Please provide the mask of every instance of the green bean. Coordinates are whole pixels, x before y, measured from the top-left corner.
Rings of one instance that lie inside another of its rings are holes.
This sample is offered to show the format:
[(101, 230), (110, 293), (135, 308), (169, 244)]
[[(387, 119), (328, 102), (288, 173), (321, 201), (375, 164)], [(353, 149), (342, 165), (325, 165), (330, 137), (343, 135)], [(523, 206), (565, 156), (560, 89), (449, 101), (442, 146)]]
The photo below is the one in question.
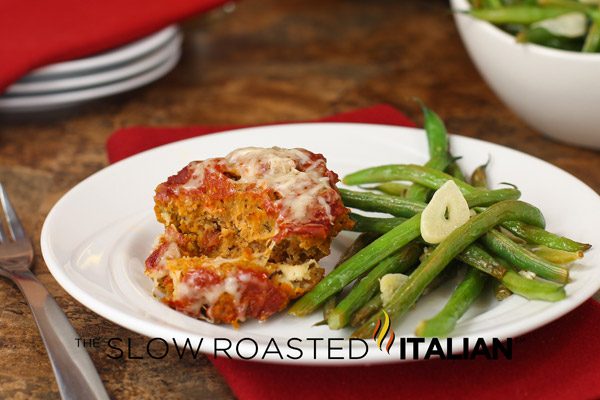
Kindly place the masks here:
[(514, 36), (516, 36), (520, 33), (528, 28), (528, 26), (520, 24), (502, 24), (502, 29), (506, 32)]
[(357, 311), (352, 315), (350, 325), (355, 328), (359, 327), (363, 324), (375, 313), (381, 309), (382, 305), (382, 300), (380, 295), (381, 294), (377, 293), (369, 300)]
[[(486, 177), (485, 170), (487, 164), (476, 169), (471, 177), (471, 181), (476, 184), (481, 185), (486, 185)], [(487, 234), (496, 237), (493, 240), (503, 243), (514, 243), (500, 233), (494, 231)], [(530, 259), (529, 255), (523, 251), (520, 247), (512, 246), (511, 247), (516, 254), (514, 255), (523, 258)], [(511, 225), (517, 224), (518, 225), (522, 225), (522, 223), (514, 221), (510, 221), (505, 223)], [(566, 254), (572, 254), (571, 252)]]
[[(474, 243), (461, 252), (456, 258), (464, 263), (481, 271), (503, 282), (505, 278), (508, 268), (486, 252), (482, 247)], [(529, 280), (522, 282), (519, 275), (517, 278), (511, 278), (507, 284), (514, 288), (514, 284), (518, 283), (520, 288), (525, 288), (522, 290), (516, 288), (518, 294), (529, 299), (553, 301), (565, 297), (557, 289), (556, 284), (549, 287), (542, 286), (541, 289), (537, 286), (533, 284), (529, 284)], [(512, 250), (518, 253), (524, 253), (521, 249), (516, 248)], [(583, 256), (581, 252), (577, 253), (565, 252), (567, 255), (580, 254)], [(371, 218), (374, 220), (387, 220), (384, 218)], [(391, 228), (392, 222), (390, 221), (387, 228)], [(380, 233), (385, 233), (383, 228)], [(394, 218), (387, 218), (389, 221)], [(378, 221), (373, 222), (378, 224)]]
[[(443, 120), (434, 112), (421, 103), (421, 106), (424, 117), (424, 125), (428, 142), (430, 160), (426, 164), (427, 167), (443, 171), (451, 161), (449, 156), (447, 132)], [(407, 192), (406, 197), (413, 200), (426, 201), (430, 189), (418, 184), (413, 184)]]
[(431, 189), (437, 189), (449, 180), (454, 180), (457, 185), (461, 190), (465, 194), (479, 189), (474, 188), (463, 181), (445, 173), (434, 169), (422, 166), (409, 164), (405, 165), (399, 164), (394, 165), (387, 165), (368, 168), (355, 172), (344, 177), (343, 182), (348, 185), (356, 185), (368, 183), (376, 183), (394, 181), (409, 181), (423, 185)]
[(572, 252), (585, 251), (591, 248), (590, 244), (581, 243), (549, 232), (545, 230), (516, 221), (507, 221), (501, 226), (517, 236), (530, 243), (542, 245), (546, 246), (550, 248)]
[(562, 300), (566, 297), (564, 287), (555, 283), (546, 281), (525, 278), (513, 270), (508, 270), (503, 278), (502, 283), (504, 285), (512, 292), (532, 300), (540, 300), (554, 302)]
[[(347, 184), (359, 184), (367, 182), (393, 180), (413, 180), (431, 188), (436, 189), (452, 177), (441, 172), (423, 167), (411, 165), (386, 165), (388, 166), (375, 167), (362, 170), (349, 175), (344, 179)], [(585, 250), (589, 249), (591, 245), (575, 242), (569, 239), (558, 236), (535, 227), (529, 227), (525, 224), (515, 221), (502, 223), (502, 226), (514, 234), (530, 242), (568, 251)], [(455, 181), (463, 193), (467, 193), (466, 197), (468, 200), (468, 193), (472, 193), (477, 192), (480, 197), (497, 191), (487, 191), (475, 188), (465, 183), (455, 179)], [(494, 200), (490, 198), (490, 203)], [(474, 206), (470, 203), (470, 207)]]
[[(430, 192), (430, 189), (417, 183), (413, 183), (407, 191), (405, 196), (407, 199), (425, 202)], [(448, 160), (440, 158), (434, 158), (425, 164), (425, 168), (426, 167), (443, 171), (448, 164)]]
[[(389, 303), (384, 306), (385, 310), (392, 319), (397, 318), (406, 312), (417, 300), (425, 288), (447, 265), (453, 259), (477, 239), (495, 226), (507, 220), (520, 220), (535, 226), (545, 227), (544, 217), (536, 207), (520, 201), (508, 200), (493, 205), (483, 212), (475, 216), (449, 234), (447, 238), (438, 245), (427, 259), (419, 265), (404, 284), (395, 292)], [(383, 313), (379, 312), (371, 318), (352, 335), (356, 337), (369, 337), (378, 319), (382, 317)], [(399, 229), (401, 225), (389, 232)]]
[(340, 266), (341, 264), (349, 259), (361, 250), (370, 244), (378, 238), (379, 234), (367, 232), (359, 235), (354, 241), (344, 252), (340, 258), (334, 269)]
[(580, 51), (582, 44), (582, 39), (573, 39), (555, 35), (543, 27), (534, 27), (532, 28), (523, 30), (516, 35), (517, 42), (522, 43), (531, 43), (558, 49), (574, 51)]
[[(350, 258), (360, 250), (365, 247), (376, 239), (379, 235), (369, 232), (367, 233), (363, 233), (357, 237), (351, 245), (346, 250), (341, 256), (339, 261), (335, 265), (334, 269)], [(324, 321), (326, 321), (329, 315), (330, 311), (334, 309), (337, 303), (340, 299), (336, 296), (332, 296), (323, 306), (323, 313)]]
[(582, 3), (577, 1), (567, 0), (537, 0), (537, 4), (541, 6), (545, 6), (558, 7), (568, 9), (572, 11), (577, 11), (586, 12), (591, 9), (590, 5)]
[(395, 218), (379, 218), (369, 217), (354, 213), (350, 213), (350, 217), (355, 223), (353, 230), (359, 232), (373, 232), (383, 234), (387, 232), (407, 219), (399, 217)]
[(358, 192), (345, 189), (339, 189), (344, 205), (350, 207), (361, 209), (367, 211), (383, 212), (402, 217), (410, 217), (423, 210), (426, 205), (425, 203), (406, 199), (395, 196), (368, 192)]
[(468, 265), (477, 269), (499, 280), (507, 273), (507, 267), (494, 260), (482, 247), (475, 243), (473, 243), (457, 256), (457, 259)]
[(397, 253), (390, 256), (382, 261), (366, 275), (334, 309), (329, 313), (328, 322), (330, 329), (340, 329), (346, 326), (349, 322), (352, 314), (359, 309), (378, 291), (380, 278), (389, 273), (403, 273), (416, 263), (422, 251), (421, 246), (415, 243), (411, 243), (406, 246)]
[(504, 0), (504, 4), (508, 6), (511, 5), (538, 5), (537, 0)]
[(582, 52), (598, 52), (600, 49), (600, 26), (598, 21), (594, 21), (590, 27), (587, 34), (582, 48)]
[[(516, 243), (520, 245), (524, 246), (528, 244), (528, 242), (519, 237), (515, 235), (511, 232), (503, 227), (501, 225), (498, 230), (505, 236)], [(478, 212), (484, 208), (477, 207), (473, 209)]]
[(370, 190), (376, 190), (384, 193), (389, 195), (393, 195), (403, 197), (405, 197), (407, 191), (410, 186), (409, 184), (406, 184), (394, 182), (387, 182), (368, 188), (370, 187), (364, 188)]
[(454, 329), (458, 320), (463, 316), (470, 306), (479, 296), (482, 292), (486, 282), (486, 275), (475, 269), (469, 268), (463, 280), (456, 288), (448, 301), (441, 311), (432, 318), (428, 320), (421, 321), (417, 327), (415, 334), (422, 337), (447, 337)]
[(428, 142), (430, 159), (438, 158), (441, 159), (448, 159), (449, 146), (448, 143), (447, 131), (444, 123), (437, 113), (427, 107), (423, 103), (421, 106), (424, 118), (424, 126)]
[(495, 298), (499, 301), (501, 301), (511, 296), (512, 295), (512, 291), (505, 286), (505, 285), (500, 282), (496, 282), (495, 289), (494, 287), (494, 292)]
[(554, 249), (541, 245), (535, 245), (532, 247), (527, 247), (531, 252), (544, 259), (550, 262), (558, 264), (568, 264), (583, 258), (584, 254), (582, 251), (569, 252), (567, 251)]
[[(555, 301), (564, 298), (564, 291), (554, 285), (548, 287), (543, 285), (540, 288), (537, 284), (518, 275), (513, 277), (511, 273), (507, 279), (505, 277), (509, 269), (505, 266), (497, 261), (478, 245), (474, 243), (465, 249), (462, 253), (457, 256), (457, 259), (501, 281), (508, 280), (507, 284), (517, 291), (519, 295), (529, 299), (534, 299), (550, 301)], [(373, 218), (360, 216), (363, 218), (368, 218), (370, 226), (376, 226), (379, 233), (384, 233), (391, 229), (398, 224), (395, 220), (402, 220), (399, 218)], [(569, 255), (579, 253), (564, 252)]]
[[(465, 249), (462, 253), (457, 256), (457, 259), (482, 271), (500, 280), (506, 274), (507, 268), (497, 262), (488, 254), (478, 244), (474, 243)], [(390, 230), (399, 224), (396, 220), (403, 220), (400, 218), (383, 218), (365, 217), (361, 216), (361, 218), (368, 218), (370, 226), (374, 229), (379, 229), (378, 233), (384, 233)]]
[[(449, 167), (454, 161), (450, 155), (447, 151), (445, 154), (441, 153), (434, 156), (425, 164), (425, 167), (430, 168), (436, 170), (443, 171)], [(445, 136), (445, 137), (447, 141), (447, 137)]]
[(483, 0), (483, 3), (486, 8), (501, 8), (503, 5), (501, 1), (499, 0)]
[[(345, 189), (340, 189), (340, 193), (343, 201), (346, 206), (361, 209), (366, 211), (383, 212), (402, 217), (411, 217), (416, 213), (421, 211), (426, 207), (425, 203), (410, 200), (388, 195), (365, 192), (358, 192)], [(479, 190), (466, 194), (465, 198), (470, 207), (494, 204), (500, 201), (516, 199), (520, 197), (520, 192), (515, 189), (498, 189), (496, 190)]]
[(470, 179), (471, 185), (477, 188), (487, 188), (488, 185), (486, 169), (489, 163), (489, 159), (488, 162), (476, 168), (473, 172)]
[(324, 303), (322, 311), (323, 311), (323, 320), (320, 321), (315, 324), (315, 326), (323, 325), (327, 324), (327, 320), (331, 312), (336, 306), (338, 300), (337, 296), (332, 296)]
[[(447, 282), (457, 276), (458, 268), (454, 268), (460, 264), (456, 262), (451, 262), (449, 266), (447, 267), (431, 281), (423, 291), (422, 295), (426, 295), (434, 291)], [(425, 259), (425, 253), (420, 259), (422, 263)]]
[(467, 12), (474, 17), (495, 24), (521, 24), (528, 25), (542, 20), (554, 18), (572, 11), (567, 8), (551, 7), (553, 8), (543, 8), (535, 6), (511, 6), (507, 7), (492, 9), (473, 9)]
[[(490, 275), (498, 279), (502, 279), (508, 269), (497, 262), (488, 254), (478, 244), (474, 243), (465, 249), (462, 253), (457, 256), (457, 259)], [(395, 220), (403, 220), (400, 218), (385, 218), (363, 217), (360, 218), (369, 218), (369, 224), (379, 230), (378, 233), (384, 233), (390, 230), (401, 222), (395, 222)]]
[(440, 171), (422, 166), (414, 165), (386, 165), (364, 169), (348, 175), (344, 179), (344, 183), (351, 185), (399, 180), (406, 180), (418, 183), (431, 189), (437, 189), (449, 180), (454, 180), (461, 191), (465, 196), (471, 207), (475, 206), (468, 200), (475, 198), (479, 199), (478, 204), (484, 204), (482, 197), (489, 196), (488, 204), (503, 200), (511, 193), (514, 195), (521, 194), (515, 189), (487, 190), (476, 188), (460, 180)]
[[(477, 18), (482, 19), (500, 26), (500, 28), (516, 36), (518, 42), (523, 43), (528, 42), (552, 48), (570, 51), (595, 52), (600, 51), (600, 11), (597, 4), (586, 4), (580, 1), (568, 0), (504, 0), (505, 7), (496, 7), (492, 6), (480, 7), (472, 6), (472, 10), (465, 12)], [(531, 25), (536, 22), (555, 18), (565, 14), (574, 12), (584, 13), (592, 23), (588, 26), (585, 38), (572, 38), (554, 34), (541, 26)], [(497, 1), (495, 0), (483, 0), (487, 1)]]
[(503, 260), (500, 260), (492, 256), (478, 245), (474, 243), (461, 253), (457, 258), (466, 264), (479, 270), (497, 279), (511, 291), (528, 299), (534, 300), (557, 301), (562, 299), (566, 296), (563, 286), (552, 282), (527, 279), (516, 272)]
[(466, 182), (466, 178), (456, 161), (455, 161), (451, 163), (447, 169), (448, 174), (459, 181)]
[(519, 198), (521, 194), (519, 190), (515, 189), (497, 189), (493, 190), (480, 190), (470, 193), (469, 193), (464, 196), (470, 208), (480, 206), (487, 205), (491, 205), (500, 201), (509, 200), (515, 200)]
[(420, 236), (420, 224), (421, 214), (419, 213), (383, 235), (367, 246), (330, 273), (311, 290), (296, 302), (289, 310), (290, 314), (298, 316), (306, 315), (312, 312), (330, 297), (342, 290), (349, 283), (381, 261), (416, 238)]
[(537, 256), (523, 247), (512, 241), (496, 230), (491, 230), (482, 236), (481, 240), (489, 250), (521, 269), (533, 272), (539, 276), (556, 282), (565, 283), (569, 281), (569, 270), (547, 261)]

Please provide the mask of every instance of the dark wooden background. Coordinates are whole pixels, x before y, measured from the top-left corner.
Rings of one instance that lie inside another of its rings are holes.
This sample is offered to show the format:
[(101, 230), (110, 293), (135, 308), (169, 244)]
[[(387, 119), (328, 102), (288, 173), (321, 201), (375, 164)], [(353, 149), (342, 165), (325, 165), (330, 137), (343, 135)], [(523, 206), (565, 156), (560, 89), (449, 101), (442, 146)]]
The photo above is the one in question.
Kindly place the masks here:
[[(134, 92), (43, 116), (0, 116), (0, 181), (4, 183), (30, 235), (36, 240), (35, 272), (59, 302), (82, 337), (131, 337), (136, 351), (142, 351), (146, 339), (101, 318), (72, 299), (53, 279), (41, 258), (38, 241), (43, 220), (55, 202), (76, 183), (107, 165), (104, 142), (115, 129), (132, 125), (251, 124), (283, 120), (311, 119), (378, 103), (393, 104), (420, 124), (422, 116), (412, 98), (417, 95), (444, 118), (450, 131), (502, 144), (534, 155), (567, 170), (599, 192), (600, 188), (600, 153), (571, 147), (547, 139), (523, 124), (486, 86), (467, 56), (456, 31), (446, 0), (245, 0), (231, 14), (219, 10), (186, 22), (183, 60), (166, 78)], [(89, 351), (111, 396), (120, 399), (233, 398), (232, 392), (207, 359), (180, 359), (170, 356), (163, 360), (110, 360), (104, 348)], [(54, 376), (27, 305), (13, 284), (0, 279), (0, 399), (59, 398)]]

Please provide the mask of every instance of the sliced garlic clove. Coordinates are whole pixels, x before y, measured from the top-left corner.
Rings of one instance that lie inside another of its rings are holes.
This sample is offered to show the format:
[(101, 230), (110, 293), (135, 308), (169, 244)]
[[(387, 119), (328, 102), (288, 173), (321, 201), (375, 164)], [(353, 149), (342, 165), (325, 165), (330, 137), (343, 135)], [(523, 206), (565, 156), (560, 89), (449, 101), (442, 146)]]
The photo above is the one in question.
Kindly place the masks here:
[(400, 273), (391, 273), (385, 275), (379, 279), (382, 304), (387, 304), (393, 295), (393, 294), (409, 277), (405, 275)]
[(569, 38), (576, 38), (584, 36), (587, 31), (587, 19), (584, 13), (580, 12), (569, 12), (571, 13), (564, 14), (554, 18), (543, 20), (532, 25), (533, 28), (538, 27), (544, 28), (552, 34)]
[(454, 181), (449, 180), (436, 191), (431, 200), (422, 213), (420, 228), (422, 238), (428, 243), (432, 244), (436, 244), (442, 241), (453, 231), (468, 221), (471, 214), (467, 202)]

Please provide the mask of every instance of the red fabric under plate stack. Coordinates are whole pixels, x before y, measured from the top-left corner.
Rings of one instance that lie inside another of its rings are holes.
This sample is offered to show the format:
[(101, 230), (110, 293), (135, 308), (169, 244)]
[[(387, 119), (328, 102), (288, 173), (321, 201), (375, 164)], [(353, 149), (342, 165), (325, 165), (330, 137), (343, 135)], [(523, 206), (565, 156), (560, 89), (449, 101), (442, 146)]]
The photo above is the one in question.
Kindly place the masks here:
[(170, 1), (158, 0), (107, 0), (97, 1), (63, 0), (42, 1), (30, 0), (3, 1), (0, 7), (0, 74), (0, 93), (10, 84), (34, 69), (53, 63), (84, 57), (123, 45), (148, 35), (175, 22), (224, 4), (227, 0), (174, 0)]

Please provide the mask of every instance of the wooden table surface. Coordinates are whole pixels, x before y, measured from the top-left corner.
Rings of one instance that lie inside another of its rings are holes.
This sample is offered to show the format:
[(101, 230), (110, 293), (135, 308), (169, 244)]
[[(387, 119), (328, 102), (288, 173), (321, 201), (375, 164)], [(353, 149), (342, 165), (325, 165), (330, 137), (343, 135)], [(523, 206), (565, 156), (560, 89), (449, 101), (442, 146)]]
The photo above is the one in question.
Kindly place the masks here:
[[(71, 298), (50, 275), (40, 253), (38, 241), (43, 220), (55, 202), (75, 184), (107, 165), (104, 142), (114, 130), (131, 125), (252, 124), (283, 120), (311, 119), (378, 103), (392, 104), (420, 123), (422, 117), (412, 98), (419, 97), (444, 118), (450, 131), (519, 149), (568, 171), (600, 192), (600, 153), (559, 144), (530, 129), (500, 102), (478, 75), (458, 37), (446, 1), (438, 0), (325, 0), (245, 0), (230, 14), (220, 10), (186, 22), (183, 60), (166, 78), (134, 92), (48, 115), (20, 117), (0, 115), (0, 181), (5, 184), (29, 234), (35, 239), (36, 257), (34, 271), (59, 303), (82, 338), (131, 337), (134, 351), (143, 350), (145, 338), (101, 318)], [(171, 354), (164, 360), (111, 360), (103, 348), (89, 350), (110, 395), (119, 399), (233, 398), (233, 394), (207, 359), (179, 359)], [(12, 283), (0, 279), (0, 399), (59, 398), (52, 370), (26, 302)]]

